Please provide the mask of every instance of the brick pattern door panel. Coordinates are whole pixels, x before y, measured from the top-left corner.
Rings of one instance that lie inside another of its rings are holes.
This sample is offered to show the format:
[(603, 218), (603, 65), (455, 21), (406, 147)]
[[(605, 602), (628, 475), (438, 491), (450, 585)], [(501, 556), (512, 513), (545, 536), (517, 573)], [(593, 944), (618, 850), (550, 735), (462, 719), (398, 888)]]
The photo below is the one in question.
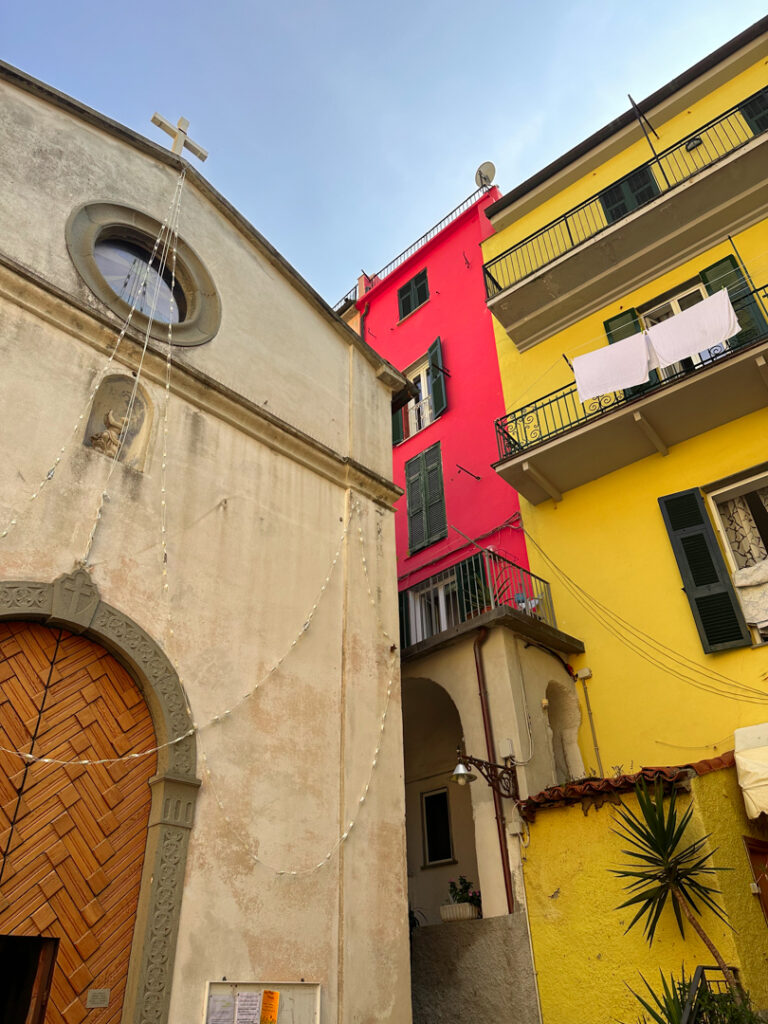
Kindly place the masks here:
[[(0, 751), (0, 858), (7, 849), (0, 887), (0, 934), (54, 937), (60, 939), (45, 1024), (80, 1024), (87, 1016), (88, 1024), (119, 1024), (133, 935), (150, 806), (149, 780), (156, 770), (156, 754), (100, 765), (25, 764), (17, 755)], [(156, 742), (150, 714), (144, 699), (126, 670), (98, 644), (66, 631), (23, 622), (0, 623), (0, 746), (28, 753), (35, 733), (34, 756), (68, 760), (121, 758), (153, 748)], [(89, 989), (110, 989), (109, 1004), (104, 1008), (85, 1009)]]

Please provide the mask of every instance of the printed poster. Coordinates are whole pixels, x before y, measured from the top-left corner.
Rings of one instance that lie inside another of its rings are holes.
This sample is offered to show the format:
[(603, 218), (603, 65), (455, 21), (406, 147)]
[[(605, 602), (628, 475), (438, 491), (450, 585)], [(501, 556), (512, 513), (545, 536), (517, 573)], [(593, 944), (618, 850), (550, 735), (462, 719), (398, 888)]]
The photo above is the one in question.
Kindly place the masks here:
[(259, 1024), (277, 1024), (278, 1019), (280, 992), (272, 990), (264, 990), (261, 1013)]
[(262, 992), (246, 991), (238, 991), (236, 1001), (234, 1024), (261, 1024), (262, 1004)]
[(234, 995), (231, 991), (224, 993), (211, 993), (209, 997), (207, 1021), (207, 1024), (234, 1024), (235, 1016), (235, 1004)]

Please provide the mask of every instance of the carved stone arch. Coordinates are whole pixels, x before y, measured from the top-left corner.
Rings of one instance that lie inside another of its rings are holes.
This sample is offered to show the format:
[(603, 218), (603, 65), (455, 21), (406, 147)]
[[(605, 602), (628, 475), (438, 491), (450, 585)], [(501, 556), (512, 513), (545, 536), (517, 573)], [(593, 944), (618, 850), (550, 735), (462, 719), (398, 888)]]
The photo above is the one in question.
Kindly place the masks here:
[[(158, 747), (157, 774), (150, 780), (152, 799), (140, 890), (122, 1019), (125, 1024), (164, 1024), (168, 1016), (188, 843), (200, 781), (196, 776), (196, 741), (184, 691), (175, 669), (158, 644), (127, 615), (101, 601), (95, 584), (83, 568), (48, 583), (17, 581), (0, 582), (0, 620), (28, 620), (61, 627), (94, 639), (127, 668), (146, 700), (154, 724)], [(186, 738), (164, 747), (180, 735)]]

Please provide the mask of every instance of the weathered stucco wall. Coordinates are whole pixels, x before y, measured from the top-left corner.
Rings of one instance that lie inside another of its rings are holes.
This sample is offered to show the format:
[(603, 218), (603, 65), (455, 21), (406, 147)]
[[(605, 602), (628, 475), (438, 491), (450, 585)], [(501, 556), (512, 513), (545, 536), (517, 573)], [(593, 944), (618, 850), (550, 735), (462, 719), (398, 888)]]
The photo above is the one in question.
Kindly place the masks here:
[[(621, 850), (626, 846), (613, 832), (614, 812), (610, 805), (584, 814), (580, 805), (541, 809), (530, 829), (530, 842), (523, 854), (535, 962), (538, 975), (544, 1024), (602, 1024), (613, 1019), (632, 1021), (639, 1015), (639, 1005), (626, 987), (642, 988), (641, 974), (653, 985), (658, 985), (659, 969), (679, 977), (682, 964), (690, 977), (698, 964), (711, 964), (711, 954), (689, 926), (681, 939), (670, 905), (664, 909), (652, 948), (643, 937), (641, 924), (624, 934), (634, 912), (616, 910), (626, 897), (620, 880), (609, 872), (627, 861)], [(768, 1007), (765, 990), (766, 927), (758, 899), (749, 893), (750, 871), (740, 836), (757, 833), (747, 822), (733, 769), (724, 769), (693, 780), (691, 795), (681, 794), (678, 805), (681, 813), (693, 798), (694, 813), (685, 842), (711, 832), (710, 849), (718, 849), (711, 863), (732, 869), (718, 874), (714, 882), (722, 891), (721, 903), (730, 917), (733, 931), (708, 910), (700, 917), (703, 926), (728, 963), (741, 968), (744, 982), (758, 1007)], [(623, 797), (625, 804), (637, 813), (636, 799), (631, 793)]]
[[(224, 319), (218, 337), (198, 350), (175, 351), (167, 435), (167, 491), (163, 495), (164, 359), (149, 351), (140, 378), (154, 412), (144, 473), (125, 467), (82, 443), (89, 393), (115, 335), (46, 287), (45, 281), (95, 308), (99, 305), (77, 278), (65, 249), (64, 224), (73, 206), (97, 198), (129, 203), (162, 219), (174, 186), (172, 169), (29, 95), (3, 89), (9, 131), (1, 150), (0, 245), (6, 257), (27, 267), (43, 285), (0, 267), (0, 405), (4, 448), (0, 463), (0, 534), (11, 519), (17, 522), (0, 541), (0, 579), (52, 581), (82, 558), (103, 492), (109, 493), (98, 522), (88, 567), (103, 599), (143, 627), (177, 664), (199, 732), (201, 790), (191, 835), (169, 1019), (176, 1024), (202, 1020), (206, 980), (313, 981), (322, 985), (322, 1023), (410, 1021), (403, 812), (402, 746), (398, 668), (394, 532), (386, 485), (363, 469), (351, 483), (343, 460), (353, 458), (377, 475), (389, 473), (389, 389), (376, 379), (375, 368), (189, 182), (184, 195), (181, 232), (208, 267), (220, 291)], [(238, 414), (216, 390), (218, 381), (333, 449), (330, 455), (244, 408)], [(126, 339), (110, 372), (132, 373), (136, 344)], [(167, 500), (168, 591), (163, 589), (160, 508)], [(191, 365), (216, 379), (204, 386), (184, 373)], [(380, 726), (391, 681), (392, 697), (383, 733)], [(54, 477), (39, 487), (64, 446)]]
[(522, 912), (507, 916), (422, 928), (414, 931), (412, 951), (413, 995), (413, 1024), (538, 1024), (539, 1020), (526, 923)]
[[(333, 448), (350, 454), (383, 475), (392, 477), (390, 438), (379, 431), (356, 431), (354, 444), (350, 438), (350, 403), (360, 403), (363, 417), (376, 423), (388, 404), (385, 389), (359, 384), (350, 374), (350, 350), (343, 334), (310, 302), (300, 301), (293, 283), (226, 218), (224, 212), (188, 181), (182, 194), (179, 233), (207, 267), (222, 299), (222, 322), (216, 342), (176, 353), (178, 361), (201, 371)], [(0, 174), (5, 184), (0, 197), (0, 233), (3, 253), (94, 308), (105, 310), (77, 274), (64, 243), (65, 225), (74, 208), (100, 200), (124, 204), (164, 221), (172, 199), (177, 175), (176, 170), (70, 114), (0, 82), (4, 115), (4, 144), (0, 153)]]

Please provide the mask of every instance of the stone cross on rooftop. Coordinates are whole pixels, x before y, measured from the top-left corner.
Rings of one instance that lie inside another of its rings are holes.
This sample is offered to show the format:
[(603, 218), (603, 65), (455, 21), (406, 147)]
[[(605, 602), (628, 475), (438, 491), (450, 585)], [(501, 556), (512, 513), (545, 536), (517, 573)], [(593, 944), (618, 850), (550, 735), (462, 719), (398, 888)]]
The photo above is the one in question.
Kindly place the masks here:
[(196, 143), (187, 137), (187, 131), (190, 122), (181, 116), (175, 126), (156, 111), (152, 117), (151, 121), (172, 137), (173, 141), (171, 151), (178, 155), (182, 155), (183, 148), (187, 148), (202, 161), (206, 160), (208, 153)]

